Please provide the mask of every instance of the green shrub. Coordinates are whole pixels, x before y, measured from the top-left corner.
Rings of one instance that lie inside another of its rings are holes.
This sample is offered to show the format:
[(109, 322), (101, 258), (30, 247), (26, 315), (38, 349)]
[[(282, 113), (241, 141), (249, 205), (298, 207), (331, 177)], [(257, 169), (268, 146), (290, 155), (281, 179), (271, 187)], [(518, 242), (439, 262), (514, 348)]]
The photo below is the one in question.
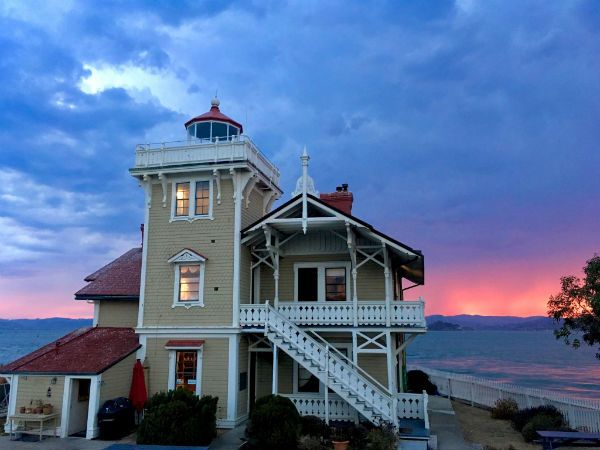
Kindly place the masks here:
[(511, 420), (518, 411), (518, 405), (516, 401), (512, 399), (498, 399), (495, 404), (491, 411), (491, 417), (495, 419), (507, 420)]
[(309, 415), (300, 417), (300, 421), (301, 429), (300, 433), (302, 436), (321, 437), (325, 438), (329, 437), (329, 427), (323, 420), (315, 416)]
[(158, 393), (149, 400), (145, 414), (137, 433), (137, 443), (153, 445), (179, 445), (196, 446), (208, 445), (216, 436), (216, 413), (218, 397), (206, 396), (200, 398), (188, 391), (179, 389), (165, 393)]
[(349, 430), (348, 434), (350, 442), (349, 447), (350, 450), (364, 450), (367, 448), (369, 431), (364, 426), (360, 425), (353, 425)]
[(328, 448), (323, 442), (321, 438), (314, 436), (306, 435), (300, 438), (299, 447), (298, 445), (299, 450), (328, 450)]
[(250, 445), (255, 448), (262, 450), (277, 450), (281, 449), (290, 450), (296, 449), (298, 441), (300, 428), (300, 417), (293, 402), (288, 398), (276, 395), (268, 395), (257, 400), (253, 411), (250, 417), (250, 422), (247, 427), (246, 432)]
[(433, 395), (438, 395), (438, 390), (436, 385), (431, 382), (428, 375), (424, 372), (420, 370), (411, 370), (407, 372), (407, 386), (408, 392), (413, 393), (422, 393), (424, 389), (428, 394)]
[(367, 447), (371, 450), (396, 450), (398, 441), (398, 436), (393, 427), (389, 426), (381, 426), (383, 427), (376, 428), (370, 431), (367, 438), (369, 446)]
[(535, 416), (524, 426), (521, 433), (526, 442), (531, 442), (536, 439), (538, 439), (537, 431), (551, 431), (564, 429), (564, 421), (562, 420), (562, 416), (558, 417), (555, 415), (548, 415), (543, 413)]
[(553, 406), (549, 405), (537, 406), (539, 407), (528, 408), (521, 410), (514, 414), (512, 420), (513, 427), (518, 431), (522, 431), (524, 427), (531, 419), (537, 415), (543, 414), (548, 416), (555, 417), (561, 421), (561, 423), (566, 424), (564, 418), (559, 410)]

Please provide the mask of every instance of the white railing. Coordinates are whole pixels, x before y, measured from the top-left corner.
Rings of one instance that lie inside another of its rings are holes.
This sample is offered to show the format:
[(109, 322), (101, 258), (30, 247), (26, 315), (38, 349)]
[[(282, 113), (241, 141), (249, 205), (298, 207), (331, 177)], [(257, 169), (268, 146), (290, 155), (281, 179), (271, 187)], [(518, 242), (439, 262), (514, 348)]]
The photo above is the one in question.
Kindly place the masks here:
[(442, 371), (412, 365), (410, 369), (422, 370), (429, 375), (430, 379), (437, 387), (441, 395), (468, 401), (473, 405), (478, 405), (492, 408), (498, 399), (514, 399), (521, 409), (543, 405), (552, 405), (561, 411), (571, 427), (582, 431), (593, 432), (600, 432), (600, 401), (571, 398), (552, 391), (524, 387), (466, 375)]
[(135, 169), (154, 168), (184, 164), (201, 163), (230, 163), (242, 161), (247, 161), (252, 164), (274, 183), (279, 184), (280, 171), (259, 150), (249, 137), (242, 135), (230, 139), (218, 140), (214, 141), (210, 140), (191, 139), (186, 141), (178, 141), (153, 144), (140, 144), (136, 146), (136, 158)]
[[(406, 326), (422, 328), (426, 327), (424, 312), (424, 303), (421, 299), (416, 301), (397, 301), (391, 302), (389, 310), (385, 302), (379, 301), (359, 301), (356, 310), (358, 325), (375, 325), (384, 326), (389, 322), (391, 326)], [(354, 306), (352, 302), (334, 303), (304, 302), (278, 302), (277, 311), (297, 325), (354, 325)], [(260, 327), (264, 325), (266, 316), (266, 304), (242, 304), (240, 308), (240, 325)]]
[(396, 395), (397, 401), (397, 414), (399, 418), (414, 419), (419, 419), (424, 420), (426, 424), (425, 428), (429, 428), (428, 424), (427, 403), (428, 398), (426, 392), (422, 394), (416, 394), (402, 393)]
[(356, 409), (352, 408), (349, 403), (344, 400), (339, 396), (335, 394), (329, 394), (328, 402), (329, 404), (328, 412), (325, 403), (325, 399), (323, 395), (310, 393), (304, 393), (300, 394), (291, 394), (293, 395), (282, 394), (292, 401), (301, 415), (312, 415), (324, 419), (328, 416), (330, 420), (351, 421), (358, 422), (358, 415)]
[(8, 412), (9, 395), (10, 383), (2, 383), (0, 386), (0, 418), (6, 417)]

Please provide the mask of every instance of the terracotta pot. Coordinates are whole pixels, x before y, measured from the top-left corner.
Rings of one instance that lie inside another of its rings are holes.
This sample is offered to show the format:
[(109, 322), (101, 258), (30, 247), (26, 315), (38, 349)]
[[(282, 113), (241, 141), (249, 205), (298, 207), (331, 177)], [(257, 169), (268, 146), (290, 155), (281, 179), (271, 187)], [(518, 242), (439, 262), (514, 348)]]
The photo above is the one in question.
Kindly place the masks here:
[(33, 409), (31, 407), (27, 407), (25, 413), (27, 414), (31, 414), (33, 413)]
[(333, 447), (334, 450), (347, 450), (349, 445), (349, 441), (332, 441)]
[(43, 407), (36, 407), (34, 411), (35, 414), (42, 414), (43, 412)]
[(23, 406), (19, 408), (19, 413), (21, 414), (25, 414), (26, 412), (26, 410), (27, 408)]
[(53, 409), (52, 405), (44, 405), (43, 410), (43, 414), (46, 415), (52, 414), (53, 410)]

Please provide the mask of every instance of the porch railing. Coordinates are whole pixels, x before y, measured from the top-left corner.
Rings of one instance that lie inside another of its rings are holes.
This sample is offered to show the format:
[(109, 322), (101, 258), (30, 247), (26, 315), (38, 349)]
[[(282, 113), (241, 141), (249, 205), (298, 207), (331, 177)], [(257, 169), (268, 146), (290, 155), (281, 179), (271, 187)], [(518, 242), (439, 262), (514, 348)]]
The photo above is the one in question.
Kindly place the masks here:
[[(315, 393), (302, 393), (298, 394), (281, 394), (290, 399), (294, 404), (301, 415), (313, 415), (325, 419), (326, 415), (325, 396)], [(351, 405), (336, 394), (329, 394), (329, 410), (328, 412), (330, 420), (351, 421), (358, 422), (358, 413)]]
[[(385, 301), (359, 301), (356, 309), (357, 321), (358, 325), (377, 326), (385, 326), (388, 322), (392, 326), (405, 326), (419, 328), (426, 327), (424, 312), (424, 303), (421, 299), (416, 301), (391, 301), (389, 309)], [(352, 302), (334, 303), (306, 302), (283, 302), (279, 301), (277, 311), (297, 325), (321, 325), (325, 326), (334, 325), (345, 325), (352, 326), (354, 322), (354, 306)], [(240, 326), (263, 326), (266, 318), (266, 304), (242, 304), (240, 308)]]
[[(397, 414), (400, 419), (416, 419), (423, 420), (426, 429), (430, 428), (427, 411), (427, 405), (428, 397), (426, 393), (420, 394), (400, 393), (396, 395), (398, 407)], [(301, 415), (313, 415), (325, 419), (326, 415), (325, 400), (324, 394), (312, 393), (301, 393), (297, 394), (281, 394), (292, 401)], [(358, 412), (339, 396), (335, 394), (329, 394), (329, 420), (337, 420), (358, 421)]]

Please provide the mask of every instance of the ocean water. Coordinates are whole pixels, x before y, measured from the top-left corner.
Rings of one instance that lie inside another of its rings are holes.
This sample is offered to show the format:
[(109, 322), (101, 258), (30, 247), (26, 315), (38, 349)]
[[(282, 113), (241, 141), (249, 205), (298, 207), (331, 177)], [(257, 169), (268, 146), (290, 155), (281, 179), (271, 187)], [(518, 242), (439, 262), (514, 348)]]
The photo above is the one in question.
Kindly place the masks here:
[(409, 346), (407, 354), (407, 363), (436, 369), (482, 377), (523, 386), (553, 390), (572, 397), (600, 399), (600, 360), (595, 358), (596, 349), (588, 346), (574, 349), (555, 339), (551, 331), (432, 331), (423, 336), (418, 336)]
[[(456, 332), (432, 331), (422, 336), (418, 336), (408, 347), (407, 362), (411, 364), (487, 378), (524, 386), (554, 390), (573, 397), (600, 399), (600, 360), (595, 358), (596, 350), (587, 346), (575, 350), (556, 340), (550, 331), (460, 331)], [(9, 362), (72, 331), (72, 329), (61, 329), (45, 330), (0, 330), (0, 364)]]
[(36, 330), (26, 329), (4, 329), (0, 330), (0, 365), (10, 362), (20, 357), (73, 331), (73, 328), (54, 328), (49, 330), (41, 328)]

